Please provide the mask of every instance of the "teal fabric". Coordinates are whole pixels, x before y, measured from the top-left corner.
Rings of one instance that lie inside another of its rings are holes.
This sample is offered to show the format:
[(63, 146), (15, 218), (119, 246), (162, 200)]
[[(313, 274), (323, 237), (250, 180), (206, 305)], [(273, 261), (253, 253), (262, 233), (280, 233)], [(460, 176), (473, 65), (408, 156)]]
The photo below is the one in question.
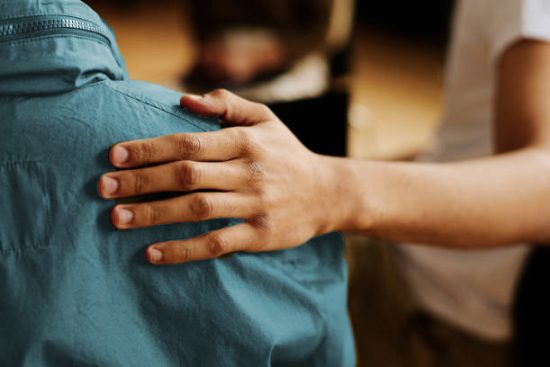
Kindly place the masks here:
[[(220, 227), (234, 224), (233, 219), (162, 226), (150, 229), (116, 231), (109, 222), (109, 211), (114, 203), (98, 198), (96, 187), (98, 176), (111, 169), (107, 155), (108, 148), (115, 142), (178, 132), (210, 131), (218, 128), (217, 122), (193, 116), (178, 107), (179, 94), (154, 85), (129, 80), (112, 34), (108, 44), (76, 33), (65, 34), (38, 36), (30, 34), (18, 39), (0, 39), (0, 366), (352, 366), (354, 362), (352, 337), (346, 310), (346, 272), (340, 235), (332, 233), (313, 240), (297, 249), (261, 254), (235, 254), (226, 258), (181, 265), (158, 267), (147, 264), (143, 256), (145, 245), (158, 241), (192, 237)], [(101, 24), (100, 18), (82, 2), (74, 0), (0, 0), (0, 26), (23, 17), (61, 15), (71, 16)]]

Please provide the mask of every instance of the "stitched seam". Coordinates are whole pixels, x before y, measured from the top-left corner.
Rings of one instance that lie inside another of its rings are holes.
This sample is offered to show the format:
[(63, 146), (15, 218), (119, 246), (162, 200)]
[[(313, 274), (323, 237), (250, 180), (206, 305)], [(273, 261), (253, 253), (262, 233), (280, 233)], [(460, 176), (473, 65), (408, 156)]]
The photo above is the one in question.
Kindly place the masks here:
[(30, 12), (22, 11), (24, 12), (7, 15), (6, 17), (0, 17), (0, 21), (4, 22), (5, 21), (13, 21), (24, 18), (43, 17), (68, 17), (73, 18), (92, 23), (97, 26), (101, 26), (94, 21), (96, 20), (91, 20), (87, 18), (80, 16), (64, 13), (44, 13), (34, 12), (28, 13)]
[(36, 36), (23, 39), (19, 40), (7, 41), (3, 41), (1, 42), (7, 45), (12, 45), (25, 44), (30, 43), (39, 42), (45, 39), (52, 38), (78, 38), (84, 40), (92, 41), (96, 43), (100, 44), (104, 46), (111, 51), (110, 47), (104, 43), (92, 37), (87, 37), (80, 35), (72, 34), (70, 35), (54, 34), (52, 35)]
[(175, 114), (175, 113), (164, 108), (149, 101), (139, 97), (131, 94), (125, 91), (120, 90), (107, 84), (101, 84), (113, 91), (142, 103), (159, 110), (169, 114), (190, 124), (202, 131), (206, 132), (209, 131), (205, 129), (192, 121), (181, 115)]

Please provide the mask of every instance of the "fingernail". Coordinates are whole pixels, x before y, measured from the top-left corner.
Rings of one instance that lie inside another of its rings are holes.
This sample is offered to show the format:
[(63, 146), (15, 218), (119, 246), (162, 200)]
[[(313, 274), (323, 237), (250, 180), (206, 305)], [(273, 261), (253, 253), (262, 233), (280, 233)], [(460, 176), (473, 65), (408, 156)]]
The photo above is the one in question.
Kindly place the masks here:
[(119, 187), (119, 183), (118, 180), (108, 176), (103, 176), (101, 182), (102, 180), (102, 185), (103, 193), (108, 195), (112, 195), (115, 194)]
[(128, 224), (133, 220), (134, 216), (133, 212), (127, 209), (121, 208), (120, 207), (117, 211), (117, 215), (119, 224)]
[(149, 248), (147, 254), (148, 252), (148, 260), (151, 262), (159, 262), (162, 260), (163, 256), (162, 252), (157, 249), (153, 248)]
[(125, 163), (129, 158), (129, 153), (127, 149), (121, 146), (116, 146), (112, 148), (112, 155), (113, 163)]

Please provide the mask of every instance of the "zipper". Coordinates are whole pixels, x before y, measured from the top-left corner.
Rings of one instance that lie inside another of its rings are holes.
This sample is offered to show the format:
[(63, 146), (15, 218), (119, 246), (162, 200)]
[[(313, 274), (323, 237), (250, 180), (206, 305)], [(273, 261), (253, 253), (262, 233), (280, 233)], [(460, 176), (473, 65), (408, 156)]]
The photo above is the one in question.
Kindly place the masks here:
[(34, 16), (0, 21), (0, 42), (7, 42), (27, 38), (48, 36), (51, 35), (76, 35), (94, 39), (106, 44), (107, 46), (111, 47), (111, 42), (108, 35), (108, 31), (103, 27), (89, 21), (74, 17), (68, 16), (59, 16), (51, 15), (49, 16)]

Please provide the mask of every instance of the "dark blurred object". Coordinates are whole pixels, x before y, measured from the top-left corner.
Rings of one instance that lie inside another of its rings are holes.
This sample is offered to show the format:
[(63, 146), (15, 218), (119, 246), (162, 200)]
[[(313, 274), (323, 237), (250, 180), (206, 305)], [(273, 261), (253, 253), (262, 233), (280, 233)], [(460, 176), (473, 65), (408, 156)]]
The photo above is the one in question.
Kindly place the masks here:
[(323, 48), (325, 41), (325, 36), (329, 23), (334, 0), (310, 0), (306, 1), (286, 0), (186, 0), (187, 7), (190, 13), (190, 19), (194, 24), (195, 35), (199, 42), (204, 42), (220, 35), (229, 30), (236, 29), (264, 29), (271, 30), (285, 42), (290, 54), (290, 59), (295, 59), (313, 50)]
[(349, 98), (349, 92), (334, 90), (316, 98), (306, 99), (282, 103), (278, 103), (270, 104), (270, 107), (275, 113), (290, 129), (302, 142), (306, 146), (311, 150), (317, 153), (336, 156), (346, 156), (346, 141), (347, 131), (346, 127)]
[[(209, 90), (213, 88), (221, 87), (240, 92), (238, 89), (268, 82), (289, 71), (296, 62), (314, 53), (330, 54), (327, 37), (331, 23), (331, 17), (339, 3), (335, 0), (314, 0), (306, 1), (284, 0), (185, 0), (187, 13), (193, 26), (193, 31), (198, 48), (198, 54), (195, 67), (191, 73), (184, 78), (184, 85), (192, 90)], [(258, 96), (257, 101), (268, 102), (265, 97)], [(276, 99), (270, 96), (269, 100)]]
[(290, 57), (287, 46), (275, 32), (254, 28), (237, 28), (223, 31), (219, 34), (197, 40), (199, 54), (196, 59), (195, 67), (189, 75), (185, 75), (183, 81), (184, 85), (192, 89), (204, 89), (221, 88), (234, 89), (251, 84), (255, 84), (268, 81), (287, 71), (290, 61)]
[(516, 348), (515, 365), (519, 367), (529, 367), (550, 366), (550, 343), (549, 339), (550, 325), (550, 246), (542, 246), (534, 249), (525, 266), (523, 275), (520, 282), (516, 298), (516, 305), (514, 314), (516, 341)]
[[(203, 93), (214, 88), (226, 88), (249, 99), (267, 104), (308, 148), (318, 153), (342, 156), (346, 155), (347, 115), (349, 96), (346, 79), (349, 70), (348, 65), (351, 36), (353, 26), (354, 0), (316, 0), (306, 1), (284, 0), (187, 0), (188, 8), (199, 48), (199, 55), (195, 69), (183, 79), (184, 89), (196, 93)], [(263, 60), (266, 64), (257, 68), (256, 59)], [(275, 57), (269, 58), (269, 49)]]
[(413, 38), (418, 41), (426, 41), (442, 46), (446, 45), (450, 31), (449, 25), (455, 1), (451, 0), (427, 0), (421, 1), (399, 0), (390, 1), (374, 0), (357, 1), (357, 21), (361, 26), (365, 26), (401, 37)]

